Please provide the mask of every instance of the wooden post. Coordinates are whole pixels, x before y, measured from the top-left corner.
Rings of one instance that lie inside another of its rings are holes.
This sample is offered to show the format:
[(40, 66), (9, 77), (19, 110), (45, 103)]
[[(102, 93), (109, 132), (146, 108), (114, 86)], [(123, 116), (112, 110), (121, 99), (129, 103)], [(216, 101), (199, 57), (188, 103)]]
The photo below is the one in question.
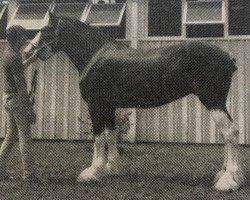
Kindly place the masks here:
[(131, 42), (131, 47), (136, 49), (137, 48), (138, 36), (138, 1), (136, 0), (127, 0), (127, 7), (126, 20), (127, 18), (126, 27), (126, 38), (128, 38)]
[[(138, 0), (127, 0), (127, 10), (126, 17), (127, 21), (126, 28), (126, 38), (128, 38), (131, 42), (131, 47), (135, 49), (137, 49), (138, 37)], [(129, 117), (130, 125), (130, 127), (126, 135), (122, 135), (122, 140), (134, 143), (136, 138), (136, 109), (134, 108), (130, 108), (132, 109), (126, 109), (126, 111), (131, 113)]]
[(132, 17), (131, 24), (131, 47), (137, 49), (138, 37), (138, 28), (137, 30), (138, 24), (138, 4), (137, 0), (132, 0), (131, 5), (131, 12), (132, 16), (130, 17)]
[[(131, 47), (137, 49), (138, 45), (138, 1), (136, 0), (132, 0), (131, 3), (131, 18), (132, 16), (131, 25)], [(136, 138), (136, 109), (131, 109), (131, 114), (129, 118), (130, 124), (130, 128), (127, 134), (128, 134), (128, 141), (132, 143), (134, 143)]]

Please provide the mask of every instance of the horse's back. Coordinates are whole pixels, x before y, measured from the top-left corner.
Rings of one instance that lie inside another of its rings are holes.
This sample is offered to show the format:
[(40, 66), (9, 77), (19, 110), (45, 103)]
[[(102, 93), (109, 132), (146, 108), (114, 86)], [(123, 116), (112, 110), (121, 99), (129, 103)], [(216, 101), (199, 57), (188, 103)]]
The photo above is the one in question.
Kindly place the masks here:
[[(217, 91), (211, 91), (216, 85), (227, 85), (226, 92), (231, 79), (232, 72), (229, 70), (231, 64), (227, 54), (219, 49), (215, 47), (201, 43), (194, 42), (154, 49), (140, 50), (135, 50), (127, 48), (115, 49), (108, 51), (104, 54), (102, 54), (87, 76), (83, 88), (88, 96), (92, 98), (97, 98), (119, 104), (123, 107), (152, 107), (165, 104), (191, 93), (202, 95), (210, 90), (209, 95)], [(210, 86), (212, 82), (213, 87)]]

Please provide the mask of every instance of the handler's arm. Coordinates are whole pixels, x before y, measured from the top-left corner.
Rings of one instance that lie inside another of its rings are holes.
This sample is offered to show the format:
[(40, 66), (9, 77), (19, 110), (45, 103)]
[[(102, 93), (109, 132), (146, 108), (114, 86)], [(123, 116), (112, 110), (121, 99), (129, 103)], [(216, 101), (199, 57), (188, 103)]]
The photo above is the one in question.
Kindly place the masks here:
[(28, 119), (31, 124), (35, 123), (36, 119), (36, 115), (33, 108), (31, 103), (29, 97), (27, 89), (26, 82), (25, 78), (24, 73), (18, 73), (14, 75), (15, 82), (17, 87), (18, 95), (18, 101), (20, 104), (20, 105), (25, 107), (26, 112)]
[(20, 102), (30, 104), (29, 97), (27, 90), (27, 86), (24, 73), (24, 68), (23, 68), (21, 59), (16, 59), (13, 63), (12, 72), (14, 76), (15, 82), (17, 88), (19, 100)]
[(29, 96), (28, 94), (26, 82), (25, 77), (23, 73), (19, 73), (14, 75), (16, 85), (18, 93), (19, 100), (20, 102), (25, 104), (26, 105), (30, 104)]

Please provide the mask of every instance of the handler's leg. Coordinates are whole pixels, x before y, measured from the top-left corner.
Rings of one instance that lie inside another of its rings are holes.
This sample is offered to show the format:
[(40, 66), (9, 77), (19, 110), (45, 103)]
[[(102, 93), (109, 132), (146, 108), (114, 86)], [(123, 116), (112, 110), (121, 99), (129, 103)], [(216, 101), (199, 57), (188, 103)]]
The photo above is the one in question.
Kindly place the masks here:
[(6, 172), (6, 166), (8, 158), (9, 155), (13, 146), (17, 140), (17, 128), (15, 120), (13, 115), (8, 112), (7, 113), (7, 132), (5, 136), (5, 138), (1, 146), (0, 153), (0, 178), (3, 177)]
[(32, 152), (32, 145), (31, 128), (31, 124), (27, 116), (22, 112), (20, 112), (16, 111), (15, 114), (14, 114), (18, 130), (19, 140), (19, 146), (21, 154), (22, 165), (23, 171), (23, 180), (28, 180), (28, 181), (34, 178), (35, 177), (34, 170), (34, 164)]
[(105, 176), (106, 174), (106, 170), (105, 166), (106, 162), (105, 149), (105, 137), (104, 133), (103, 133), (98, 136), (95, 136), (94, 151), (92, 163), (92, 165), (88, 168), (81, 172), (81, 173), (78, 177), (77, 181), (82, 182), (88, 181), (86, 182), (93, 181), (100, 181), (101, 177)]
[(215, 179), (215, 188), (219, 190), (224, 191), (236, 190), (240, 188), (244, 183), (244, 176), (240, 160), (240, 154), (238, 144), (238, 138), (239, 132), (234, 123), (229, 120), (227, 115), (224, 111), (220, 110), (212, 110), (211, 113), (217, 125), (224, 137), (225, 143), (225, 158), (223, 166), (223, 168), (217, 175)]

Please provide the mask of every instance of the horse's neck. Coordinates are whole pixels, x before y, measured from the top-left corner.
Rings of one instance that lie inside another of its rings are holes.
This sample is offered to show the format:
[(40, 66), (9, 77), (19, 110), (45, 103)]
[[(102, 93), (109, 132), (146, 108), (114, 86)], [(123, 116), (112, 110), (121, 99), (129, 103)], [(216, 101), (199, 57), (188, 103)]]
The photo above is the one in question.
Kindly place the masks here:
[(87, 49), (79, 46), (77, 47), (73, 46), (69, 44), (65, 50), (66, 54), (70, 57), (71, 61), (73, 62), (77, 69), (78, 69), (79, 73), (81, 73), (90, 61), (95, 54), (97, 52), (106, 44), (104, 43), (109, 43), (105, 41), (103, 42), (99, 42), (94, 45), (93, 45), (91, 49)]
[(88, 62), (90, 58), (90, 55), (87, 54), (89, 53), (79, 48), (70, 48), (70, 47), (65, 50), (66, 53), (74, 64), (76, 68), (77, 68), (80, 73), (84, 67)]

